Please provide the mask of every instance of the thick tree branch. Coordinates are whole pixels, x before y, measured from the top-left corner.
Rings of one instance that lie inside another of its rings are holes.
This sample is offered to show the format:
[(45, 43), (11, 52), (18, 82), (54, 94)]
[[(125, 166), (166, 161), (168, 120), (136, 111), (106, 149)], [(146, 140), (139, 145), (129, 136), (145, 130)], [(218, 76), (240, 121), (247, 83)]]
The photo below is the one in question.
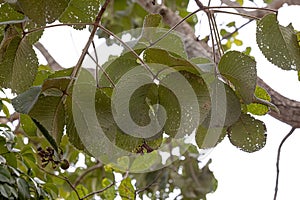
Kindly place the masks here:
[[(275, 118), (296, 128), (300, 128), (300, 102), (295, 101), (285, 97), (280, 94), (274, 90), (262, 80), (258, 78), (257, 84), (266, 89), (270, 95), (272, 99), (272, 103), (278, 107), (280, 114), (273, 111), (272, 110), (269, 114)], [(213, 58), (212, 49), (204, 42), (198, 42), (193, 29), (188, 23), (184, 22), (184, 23), (176, 28), (176, 30), (184, 35), (184, 39), (185, 47), (189, 57), (193, 57), (204, 56), (209, 58)], [(136, 0), (144, 9), (150, 13), (158, 13), (162, 15), (163, 21), (171, 27), (173, 27), (179, 20), (183, 19), (170, 9), (163, 5), (153, 5), (151, 0)], [(285, 3), (292, 5), (300, 5), (300, 0), (274, 0), (272, 4), (269, 5), (269, 8), (277, 9)], [(231, 6), (237, 6), (235, 5), (231, 5), (232, 2), (229, 0), (221, 0)], [(267, 12), (262, 10), (262, 14), (256, 15), (263, 16)], [(258, 13), (259, 11), (253, 11)]]
[(55, 71), (65, 69), (60, 65), (59, 65), (57, 61), (51, 56), (46, 48), (39, 42), (38, 42), (33, 45), (37, 48), (47, 61), (50, 68), (51, 68)]
[[(276, 9), (276, 10), (283, 6), (283, 4), (294, 5), (300, 5), (300, 1), (298, 0), (274, 0), (265, 8)], [(260, 18), (269, 13), (268, 11), (264, 10), (260, 10), (248, 11), (244, 9), (237, 8), (236, 10), (240, 13), (242, 14), (254, 16)], [(222, 0), (220, 1), (228, 6), (239, 6), (241, 5), (236, 2), (232, 2), (231, 0)]]

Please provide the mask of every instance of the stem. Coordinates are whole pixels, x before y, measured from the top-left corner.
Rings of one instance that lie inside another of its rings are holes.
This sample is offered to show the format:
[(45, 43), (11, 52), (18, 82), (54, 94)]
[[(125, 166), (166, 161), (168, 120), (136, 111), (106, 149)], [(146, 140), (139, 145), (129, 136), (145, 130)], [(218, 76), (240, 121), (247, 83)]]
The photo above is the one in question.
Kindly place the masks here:
[(149, 73), (154, 77), (152, 78), (156, 78), (156, 75), (152, 72), (150, 68), (139, 56), (135, 51), (120, 38), (112, 32), (100, 24), (97, 26), (100, 28), (106, 33), (112, 36), (116, 39), (126, 48), (140, 61), (147, 71), (149, 71)]
[(223, 13), (236, 15), (249, 18), (252, 19), (260, 20), (260, 18), (253, 16), (245, 14), (232, 12), (219, 10), (214, 10), (214, 12), (219, 13)]
[(234, 31), (230, 33), (225, 35), (221, 40), (222, 42), (222, 40), (230, 38), (233, 34), (237, 32), (241, 29), (248, 24), (254, 20), (252, 19), (250, 19), (250, 20), (239, 27), (234, 30)]
[(79, 176), (77, 178), (75, 181), (74, 186), (75, 187), (79, 184), (86, 175), (91, 172), (104, 166), (103, 165), (101, 162), (98, 162), (96, 165), (92, 166), (89, 168)]
[[(98, 67), (100, 67), (98, 63), (99, 63), (97, 52), (94, 41), (92, 41), (92, 45), (94, 50), (95, 58), (97, 60), (93, 61), (96, 63), (96, 73), (95, 71), (96, 75), (96, 82), (98, 88), (99, 86), (99, 80), (98, 82), (99, 76), (98, 71)], [(92, 58), (92, 56), (87, 52), (90, 57)]]
[(277, 198), (278, 189), (279, 179), (279, 165), (280, 159), (281, 149), (284, 143), (292, 134), (295, 130), (297, 128), (292, 127), (292, 128), (288, 134), (284, 137), (279, 146), (277, 154), (276, 170), (277, 171), (276, 178), (275, 191), (274, 196), (274, 200), (278, 199)]
[(113, 186), (115, 184), (113, 181), (111, 184), (104, 188), (94, 192), (92, 192), (81, 198), (79, 199), (81, 200), (85, 199), (93, 195), (101, 193)]
[(164, 38), (172, 31), (177, 28), (180, 24), (193, 15), (198, 12), (204, 9), (200, 8), (195, 11), (189, 14), (178, 22), (164, 34), (154, 42), (152, 44), (151, 42), (148, 48), (150, 48), (150, 47), (155, 45), (156, 44)]
[(110, 83), (114, 86), (112, 87), (115, 87), (115, 85), (112, 79), (111, 79), (107, 73), (98, 63), (88, 52), (87, 54), (93, 61), (94, 63), (95, 61), (96, 67), (96, 73), (95, 71), (96, 75), (97, 87), (99, 87), (98, 81), (99, 83), (98, 76), (98, 68), (101, 69), (101, 70)]
[(272, 12), (277, 13), (278, 11), (274, 9), (269, 8), (265, 8), (251, 7), (235, 6), (212, 6), (210, 7), (205, 7), (205, 9), (232, 9), (230, 8), (237, 9), (245, 9), (260, 10), (268, 11)]

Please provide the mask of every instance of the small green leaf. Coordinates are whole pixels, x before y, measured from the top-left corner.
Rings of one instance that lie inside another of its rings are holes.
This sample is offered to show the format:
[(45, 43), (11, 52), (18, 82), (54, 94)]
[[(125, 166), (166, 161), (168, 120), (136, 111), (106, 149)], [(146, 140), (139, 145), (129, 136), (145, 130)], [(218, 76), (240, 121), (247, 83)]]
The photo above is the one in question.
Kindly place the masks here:
[(219, 63), (218, 67), (221, 74), (232, 83), (235, 88), (236, 92), (240, 95), (244, 101), (244, 103), (248, 104), (252, 102), (256, 84), (257, 77), (256, 64), (255, 60), (248, 56), (244, 54), (237, 51), (229, 51), (223, 55)]
[(9, 171), (5, 168), (0, 165), (0, 182), (4, 182), (8, 183), (12, 182), (9, 180), (11, 179), (11, 175)]
[(247, 114), (241, 114), (240, 118), (235, 124), (228, 128), (228, 134), (230, 141), (233, 145), (246, 152), (252, 153), (261, 149), (265, 146), (266, 142), (266, 133), (265, 135), (266, 129), (264, 123), (254, 118)]
[(236, 2), (242, 6), (244, 2), (242, 1), (244, 0), (236, 0)]
[[(260, 104), (256, 103), (252, 103), (248, 105), (247, 106), (247, 111), (255, 115), (266, 115), (269, 110), (269, 108), (265, 105)], [(270, 95), (262, 88), (258, 86), (256, 86), (255, 95), (256, 97), (270, 102), (271, 100)]]
[(18, 178), (16, 179), (17, 181), (18, 192), (19, 196), (18, 196), (20, 200), (23, 200), (30, 199), (30, 192), (28, 183), (22, 178)]
[[(116, 196), (116, 191), (114, 186), (111, 187), (103, 192), (103, 197), (104, 195), (105, 199), (110, 200), (114, 200)], [(105, 178), (102, 181), (102, 185), (104, 188), (109, 186), (112, 183), (109, 179)]]
[(119, 191), (120, 197), (121, 195), (122, 200), (134, 200), (135, 196), (135, 191), (133, 185), (131, 184), (131, 180), (128, 176), (127, 178), (122, 180), (120, 185), (118, 189)]
[(13, 105), (15, 110), (20, 113), (28, 114), (37, 101), (41, 91), (41, 87), (39, 86), (34, 86), (36, 87), (31, 87), (31, 88), (23, 93), (20, 94), (12, 100), (12, 105)]
[(144, 28), (147, 27), (158, 27), (160, 23), (162, 18), (161, 15), (157, 14), (150, 14), (146, 16), (144, 20), (143, 26)]
[(293, 27), (291, 24), (286, 27), (279, 25), (277, 18), (275, 14), (271, 14), (264, 16), (264, 18), (257, 23), (257, 28), (256, 37), (257, 43), (260, 49), (266, 58), (272, 63), (285, 70), (300, 70), (300, 47), (297, 40), (297, 36)]

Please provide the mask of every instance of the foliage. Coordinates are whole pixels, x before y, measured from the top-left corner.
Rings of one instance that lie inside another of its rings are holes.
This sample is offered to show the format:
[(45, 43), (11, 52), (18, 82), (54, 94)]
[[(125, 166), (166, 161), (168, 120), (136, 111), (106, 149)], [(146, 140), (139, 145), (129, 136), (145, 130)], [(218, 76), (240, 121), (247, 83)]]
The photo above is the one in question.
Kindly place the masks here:
[[(0, 109), (9, 121), (13, 113), (6, 107), (11, 103), (18, 114), (18, 125), (12, 127), (1, 123), (0, 132), (0, 191), (1, 199), (37, 199), (48, 198), (83, 199), (97, 195), (105, 199), (114, 199), (117, 195), (124, 199), (133, 199), (146, 196), (153, 199), (166, 199), (176, 189), (180, 189), (180, 196), (185, 199), (206, 199), (206, 194), (216, 191), (217, 181), (209, 168), (210, 161), (203, 168), (199, 167), (199, 149), (213, 148), (227, 136), (233, 145), (246, 152), (254, 152), (263, 148), (266, 142), (266, 126), (252, 115), (267, 115), (270, 98), (266, 91), (256, 85), (257, 76), (255, 59), (248, 55), (250, 50), (246, 52), (230, 51), (232, 42), (239, 46), (242, 42), (236, 38), (237, 32), (229, 36), (228, 30), (222, 29), (220, 35), (227, 38), (224, 50), (228, 50), (221, 58), (218, 65), (209, 59), (200, 57), (188, 58), (182, 37), (162, 27), (169, 27), (164, 24), (159, 14), (149, 14), (134, 1), (112, 1), (101, 19), (101, 28), (96, 33), (99, 38), (105, 38), (108, 45), (121, 43), (124, 51), (116, 58), (112, 57), (103, 64), (104, 74), (97, 67), (96, 80), (87, 70), (82, 70), (82, 77), (76, 73), (82, 63), (72, 68), (53, 72), (50, 66), (39, 65), (33, 46), (40, 38), (44, 29), (56, 21), (80, 30), (89, 25), (91, 30), (100, 8), (104, 9), (104, 1), (98, 0), (31, 1), (18, 0), (15, 4), (8, 1), (0, 1), (0, 11), (7, 14), (0, 16), (0, 94), (5, 97), (8, 87), (16, 96), (13, 100), (6, 97), (0, 98)], [(285, 27), (279, 25), (275, 14), (269, 14), (258, 21), (256, 37), (259, 48), (268, 60), (282, 69), (300, 71), (300, 49), (295, 31), (292, 25)], [(92, 129), (91, 121), (99, 124), (108, 140), (115, 146), (130, 153), (128, 157), (119, 156), (116, 162), (106, 163), (107, 155), (95, 156), (107, 146), (86, 146), (86, 141), (97, 143), (99, 138), (83, 138), (80, 132), (83, 128), (88, 136)], [(171, 154), (165, 162), (171, 165), (153, 171), (136, 174), (129, 171), (145, 166), (151, 169), (164, 158), (155, 150), (177, 144), (180, 155)], [(128, 117), (141, 128), (128, 134), (114, 115), (114, 109)], [(188, 0), (180, 1), (166, 1), (166, 6), (184, 18), (187, 14)], [(140, 31), (130, 32), (133, 40), (127, 43), (118, 40), (117, 33), (122, 39), (122, 31), (140, 27)], [(148, 125), (155, 122), (155, 134), (148, 137), (139, 137)], [(185, 146), (182, 142), (185, 135), (191, 136), (194, 130), (196, 145)], [(92, 106), (95, 111), (94, 115), (85, 116), (82, 105)], [(145, 80), (149, 81), (131, 93), (128, 89)], [(81, 100), (89, 95), (90, 90), (94, 91), (93, 99), (82, 104)], [(128, 101), (114, 106), (115, 99), (128, 97)], [(197, 17), (193, 16), (186, 20), (193, 27), (197, 22)], [(77, 166), (83, 156), (86, 170)], [(131, 162), (131, 155), (137, 155), (140, 160)], [(82, 122), (82, 128), (75, 125), (79, 118)], [(180, 83), (186, 83), (190, 86), (187, 90)], [(234, 21), (226, 27), (236, 27)], [(123, 179), (117, 180), (115, 176), (121, 174)], [(83, 80), (83, 84), (77, 87), (78, 80)], [(194, 96), (189, 96), (188, 90), (193, 92)], [(123, 110), (127, 103), (129, 111)], [(244, 1), (238, 0), (241, 5)]]

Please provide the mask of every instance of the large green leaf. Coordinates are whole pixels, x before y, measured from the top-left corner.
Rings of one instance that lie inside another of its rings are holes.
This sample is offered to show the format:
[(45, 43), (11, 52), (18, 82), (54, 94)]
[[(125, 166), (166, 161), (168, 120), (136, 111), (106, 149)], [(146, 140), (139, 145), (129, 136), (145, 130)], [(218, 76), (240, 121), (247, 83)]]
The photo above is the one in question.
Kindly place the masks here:
[(236, 91), (241, 97), (243, 99), (244, 103), (248, 104), (252, 102), (256, 84), (257, 77), (256, 64), (255, 60), (251, 58), (251, 57), (237, 51), (230, 51), (223, 55), (219, 63), (218, 69), (223, 76), (232, 83)]
[(295, 30), (291, 24), (286, 27), (279, 25), (277, 18), (278, 17), (274, 14), (267, 15), (258, 23), (256, 37), (258, 46), (266, 58), (272, 63), (285, 70), (297, 69), (298, 71), (300, 68), (300, 47), (297, 40), (297, 36)]
[(52, 1), (44, 0), (31, 0), (30, 3), (26, 0), (18, 0), (18, 4), (20, 8), (24, 13), (28, 17), (35, 22), (40, 25), (44, 25), (47, 23), (51, 23), (55, 21), (64, 11), (68, 6), (68, 4), (70, 0), (50, 0)]
[(266, 129), (264, 123), (254, 118), (247, 114), (241, 114), (240, 118), (239, 119), (235, 124), (228, 128), (228, 135), (231, 143), (240, 149), (247, 152), (251, 153), (259, 150), (265, 146), (266, 142), (266, 133), (265, 135)]
[(120, 185), (118, 189), (120, 195), (122, 199), (123, 200), (134, 200), (135, 198), (135, 191), (133, 186), (131, 182), (131, 179), (128, 177), (122, 180)]
[(34, 106), (29, 113), (30, 116), (36, 120), (49, 131), (50, 135), (54, 138), (59, 145), (61, 138), (63, 134), (63, 130), (65, 123), (65, 118), (64, 105), (62, 101), (61, 97), (49, 96), (40, 96), (38, 100)]
[(72, 100), (71, 96), (68, 96), (66, 100), (65, 107), (65, 113), (66, 129), (66, 133), (69, 139), (70, 143), (76, 147), (76, 148), (80, 150), (84, 150), (85, 149), (83, 144), (80, 138), (76, 129), (73, 117), (72, 106)]
[(35, 52), (32, 47), (24, 37), (23, 39), (16, 35), (15, 31), (11, 28), (8, 28), (10, 32), (6, 31), (6, 34), (0, 46), (0, 72), (1, 70), (0, 79), (0, 86), (5, 88), (6, 87), (11, 88), (13, 92), (18, 92), (16, 93), (22, 92), (29, 88), (32, 84), (36, 75), (38, 66), (38, 61)]
[[(70, 0), (70, 1), (67, 8), (63, 13), (59, 19), (61, 22), (66, 23), (93, 23), (99, 10), (99, 9), (101, 2), (100, 0)], [(73, 26), (76, 28), (82, 29), (86, 26)]]

